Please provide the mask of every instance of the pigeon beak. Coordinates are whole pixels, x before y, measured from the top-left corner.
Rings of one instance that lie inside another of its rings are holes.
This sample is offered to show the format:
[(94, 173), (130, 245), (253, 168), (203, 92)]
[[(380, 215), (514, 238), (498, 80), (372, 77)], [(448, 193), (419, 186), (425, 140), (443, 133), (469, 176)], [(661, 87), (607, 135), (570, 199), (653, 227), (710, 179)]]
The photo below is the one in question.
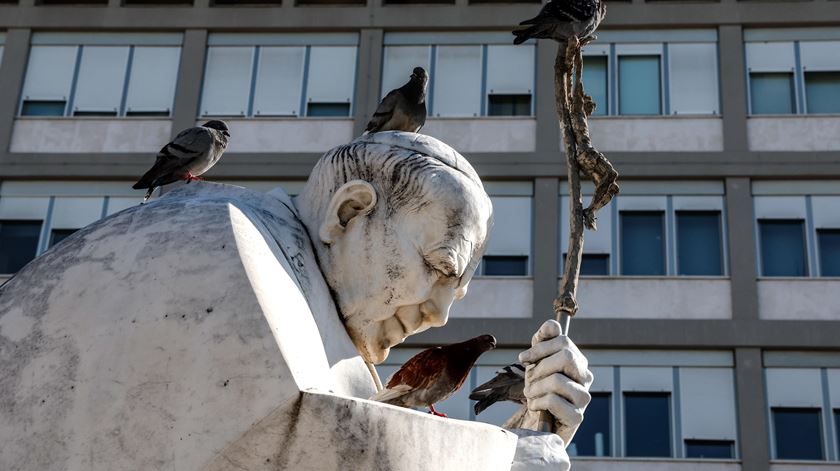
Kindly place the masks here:
[(223, 131), (223, 135), (227, 136), (225, 137), (230, 137), (230, 133), (227, 131)]

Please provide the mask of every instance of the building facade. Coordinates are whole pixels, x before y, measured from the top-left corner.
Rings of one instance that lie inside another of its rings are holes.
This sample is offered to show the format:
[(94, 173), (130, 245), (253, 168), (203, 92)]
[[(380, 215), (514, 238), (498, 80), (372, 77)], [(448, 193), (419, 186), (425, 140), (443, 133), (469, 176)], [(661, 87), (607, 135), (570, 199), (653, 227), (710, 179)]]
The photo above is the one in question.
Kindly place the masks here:
[[(585, 48), (585, 84), (599, 105), (591, 121), (593, 140), (621, 172), (621, 194), (599, 214), (599, 231), (586, 233), (578, 315), (571, 324), (571, 336), (588, 356), (596, 378), (586, 420), (569, 449), (579, 470), (840, 470), (840, 208), (840, 1), (735, 1), (611, 1), (597, 41)], [(129, 187), (151, 163), (154, 153), (178, 131), (212, 116), (227, 120), (233, 136), (228, 153), (207, 178), (262, 189), (283, 186), (294, 195), (321, 153), (360, 134), (382, 95), (407, 80), (412, 66), (422, 65), (430, 71), (429, 119), (423, 132), (447, 141), (473, 162), (493, 200), (496, 216), (488, 250), (466, 298), (453, 307), (448, 325), (413, 337), (379, 369), (385, 376), (422, 347), (493, 333), (501, 347), (483, 357), (464, 389), (439, 408), (458, 418), (475, 418), (466, 394), (529, 344), (531, 335), (551, 313), (568, 236), (568, 200), (553, 97), (553, 63), (557, 46), (545, 40), (512, 47), (510, 26), (538, 11), (538, 2), (366, 0), (0, 0), (0, 273), (7, 276), (81, 226), (138, 203), (143, 195)], [(476, 417), (499, 424), (515, 407), (502, 403)]]

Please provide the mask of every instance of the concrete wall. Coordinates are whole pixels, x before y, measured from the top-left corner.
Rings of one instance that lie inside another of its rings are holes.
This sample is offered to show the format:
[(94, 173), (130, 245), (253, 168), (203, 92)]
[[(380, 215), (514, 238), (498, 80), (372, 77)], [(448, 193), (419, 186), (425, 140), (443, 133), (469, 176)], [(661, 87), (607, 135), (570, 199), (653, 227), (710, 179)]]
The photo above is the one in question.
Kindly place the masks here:
[(533, 279), (527, 278), (487, 277), (489, 278), (475, 278), (470, 282), (467, 295), (462, 300), (454, 302), (450, 313), (450, 317), (479, 318), (530, 318), (533, 302)]
[(531, 118), (492, 118), (470, 119), (456, 119), (436, 118), (427, 120), (422, 132), (442, 140), (460, 152), (533, 152), (536, 147), (536, 120)]
[(700, 278), (612, 278), (582, 278), (580, 282), (578, 300), (580, 306), (579, 315), (586, 318), (642, 318), (665, 319), (728, 319), (732, 318), (731, 309), (730, 280), (726, 279)]
[(578, 471), (741, 471), (741, 466), (739, 462), (724, 460), (705, 460), (701, 461), (693, 460), (657, 459), (644, 459), (622, 458), (618, 459), (588, 458), (572, 458), (573, 470)]
[(840, 116), (774, 116), (772, 117), (750, 117), (747, 121), (749, 148), (754, 151), (837, 151), (840, 147)]
[(801, 461), (795, 462), (792, 461), (788, 462), (779, 462), (771, 463), (769, 469), (771, 471), (840, 471), (840, 464), (836, 463), (825, 463), (809, 461)]
[(671, 116), (667, 117), (596, 117), (589, 120), (593, 141), (598, 143), (599, 151), (624, 151), (628, 152), (649, 151), (723, 151), (723, 121), (717, 117), (695, 117), (687, 118)]
[(783, 279), (763, 279), (758, 281), (758, 294), (759, 314), (761, 319), (776, 320), (790, 319), (795, 320), (840, 320), (840, 283), (835, 279), (813, 279), (785, 278)]
[[(295, 118), (261, 119), (227, 119), (232, 138), (228, 149), (229, 152), (247, 152), (251, 153), (270, 152), (323, 152), (341, 144), (349, 142), (353, 137), (353, 120), (348, 118), (329, 119)], [(196, 124), (204, 123), (200, 121)]]
[(19, 118), (14, 121), (10, 148), (11, 152), (64, 153), (138, 152), (145, 153), (155, 153), (170, 139), (171, 121), (167, 119), (100, 119), (58, 118)]

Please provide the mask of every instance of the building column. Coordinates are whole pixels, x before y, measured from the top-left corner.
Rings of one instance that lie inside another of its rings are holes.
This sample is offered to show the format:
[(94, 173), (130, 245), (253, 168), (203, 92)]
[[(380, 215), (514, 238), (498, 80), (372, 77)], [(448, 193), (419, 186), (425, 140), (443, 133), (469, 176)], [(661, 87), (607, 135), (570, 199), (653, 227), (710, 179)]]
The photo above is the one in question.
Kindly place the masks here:
[(184, 129), (194, 126), (197, 118), (200, 114), (199, 105), (203, 80), (207, 42), (207, 31), (198, 29), (185, 30), (176, 87), (176, 92), (172, 115), (172, 137)]
[(726, 216), (731, 293), (732, 319), (736, 321), (741, 320), (749, 321), (758, 320), (759, 316), (757, 285), (756, 243), (755, 238), (753, 204), (750, 179), (745, 177), (726, 178)]
[(739, 439), (741, 466), (742, 471), (765, 471), (769, 469), (769, 436), (767, 418), (767, 401), (765, 393), (761, 348), (736, 348), (735, 353), (735, 368), (737, 415), (739, 427)]
[(31, 32), (29, 29), (10, 29), (6, 33), (2, 64), (0, 62), (0, 159), (9, 151), (13, 127), (24, 79), (28, 57)]
[(743, 34), (741, 25), (720, 25), (719, 30), (719, 45), (720, 57), (721, 111), (723, 123), (723, 143), (724, 151), (748, 151), (747, 120), (747, 94), (745, 77), (746, 71), (744, 52)]
[(536, 132), (536, 150), (538, 154), (544, 156), (545, 160), (550, 160), (565, 165), (565, 158), (560, 149), (560, 136), (559, 123), (556, 115), (554, 93), (554, 64), (558, 46), (556, 42), (549, 40), (538, 40), (536, 50), (536, 89), (534, 95), (536, 101), (535, 111), (537, 123)]
[(368, 121), (378, 105), (380, 97), (383, 45), (384, 33), (382, 29), (361, 29), (358, 53), (358, 64), (356, 72), (354, 106), (354, 136), (360, 135), (364, 131)]
[[(533, 213), (533, 243), (532, 248), (533, 270), (533, 317), (548, 319), (553, 311), (553, 301), (557, 295), (559, 272), (558, 262), (559, 258), (559, 179), (551, 177), (539, 177), (534, 180)], [(521, 339), (527, 344), (531, 339)]]

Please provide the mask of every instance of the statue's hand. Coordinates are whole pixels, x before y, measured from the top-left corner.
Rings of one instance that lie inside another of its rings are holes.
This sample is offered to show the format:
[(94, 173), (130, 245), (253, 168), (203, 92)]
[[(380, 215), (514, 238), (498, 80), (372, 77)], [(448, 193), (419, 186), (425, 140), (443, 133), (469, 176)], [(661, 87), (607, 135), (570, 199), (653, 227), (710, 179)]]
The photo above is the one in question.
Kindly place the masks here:
[(554, 430), (567, 446), (583, 419), (583, 413), (591, 398), (589, 390), (594, 378), (588, 367), (588, 361), (575, 344), (566, 336), (561, 335), (560, 323), (550, 319), (542, 325), (532, 339), (532, 347), (519, 355), (519, 361), (526, 366), (525, 385), (525, 393), (528, 411), (522, 426), (537, 431), (540, 411), (547, 411), (556, 419)]

